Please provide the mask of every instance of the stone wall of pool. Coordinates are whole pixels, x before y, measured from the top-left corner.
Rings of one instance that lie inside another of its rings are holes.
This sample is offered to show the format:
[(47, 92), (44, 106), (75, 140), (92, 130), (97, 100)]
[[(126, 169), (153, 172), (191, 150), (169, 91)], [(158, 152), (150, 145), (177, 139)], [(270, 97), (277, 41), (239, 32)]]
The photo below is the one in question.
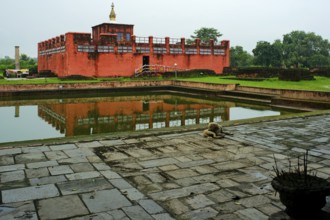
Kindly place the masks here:
[(188, 90), (218, 93), (229, 91), (236, 91), (259, 94), (267, 94), (279, 98), (303, 100), (310, 100), (324, 102), (330, 102), (330, 92), (297, 90), (260, 88), (254, 87), (241, 86), (238, 84), (221, 84), (209, 83), (168, 80), (162, 81), (147, 81), (125, 82), (106, 82), (90, 83), (46, 84), (35, 84), (13, 85), (0, 85), (0, 97), (8, 97), (34, 94), (32, 95), (43, 94), (50, 91), (52, 94), (61, 93), (79, 92), (81, 90), (87, 90), (102, 91), (106, 90), (112, 91), (116, 90), (125, 91), (139, 90), (140, 91), (154, 89), (170, 90), (175, 91), (184, 89)]

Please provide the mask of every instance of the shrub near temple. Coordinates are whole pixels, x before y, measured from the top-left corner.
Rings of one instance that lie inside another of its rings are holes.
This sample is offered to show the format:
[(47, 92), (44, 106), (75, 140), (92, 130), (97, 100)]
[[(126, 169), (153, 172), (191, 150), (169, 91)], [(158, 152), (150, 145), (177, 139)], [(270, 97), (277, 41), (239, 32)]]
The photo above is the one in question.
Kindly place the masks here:
[(279, 71), (279, 80), (290, 81), (310, 80), (314, 80), (315, 79), (313, 75), (311, 74), (309, 70), (305, 69), (283, 69)]
[[(215, 71), (206, 69), (193, 69), (195, 70), (178, 71), (177, 74), (178, 77), (197, 77), (210, 76), (214, 76), (216, 75)], [(175, 76), (175, 72), (166, 72), (162, 74), (164, 78), (173, 77)]]
[(280, 79), (278, 80), (289, 81), (311, 80), (315, 80), (311, 72), (307, 69), (286, 69), (282, 68), (260, 67), (249, 67), (247, 68), (238, 68), (232, 69), (228, 68), (224, 70), (227, 74), (228, 74), (230, 70), (232, 74), (236, 75), (237, 78), (242, 79), (254, 79), (252, 78), (261, 79), (265, 79), (274, 77), (278, 77)]
[(322, 76), (329, 77), (330, 79), (330, 68), (313, 68), (315, 69), (311, 69), (310, 71), (313, 75)]

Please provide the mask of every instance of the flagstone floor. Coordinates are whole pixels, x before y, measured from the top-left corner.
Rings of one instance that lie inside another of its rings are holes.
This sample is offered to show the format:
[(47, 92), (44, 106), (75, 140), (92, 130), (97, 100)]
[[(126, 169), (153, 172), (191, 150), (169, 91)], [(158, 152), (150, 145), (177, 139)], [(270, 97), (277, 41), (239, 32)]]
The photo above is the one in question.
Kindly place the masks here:
[[(233, 135), (221, 139), (203, 138), (201, 131), (197, 131), (158, 135), (74, 142), (33, 145), (22, 145), (18, 147), (5, 147), (0, 149), (0, 187), (1, 193), (0, 220), (17, 219), (132, 219), (197, 219), (267, 219), (272, 215), (283, 213), (284, 207), (270, 185), (273, 176), (274, 156), (280, 166), (286, 166), (290, 158), (294, 162), (298, 155), (304, 154), (307, 148), (309, 152), (309, 167), (317, 171), (317, 175), (330, 180), (330, 115), (308, 117), (266, 122), (226, 127)], [(325, 213), (330, 213), (330, 197), (324, 209)]]

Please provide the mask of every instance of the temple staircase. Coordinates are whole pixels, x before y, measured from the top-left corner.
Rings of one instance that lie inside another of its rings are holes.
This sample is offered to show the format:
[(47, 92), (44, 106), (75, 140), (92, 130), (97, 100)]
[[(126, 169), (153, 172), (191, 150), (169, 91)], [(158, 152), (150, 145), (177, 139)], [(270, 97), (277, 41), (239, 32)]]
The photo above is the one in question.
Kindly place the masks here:
[(175, 66), (156, 65), (155, 65), (144, 65), (136, 69), (135, 70), (134, 77), (148, 76), (161, 75), (166, 72), (176, 72), (185, 71), (188, 69), (180, 69)]

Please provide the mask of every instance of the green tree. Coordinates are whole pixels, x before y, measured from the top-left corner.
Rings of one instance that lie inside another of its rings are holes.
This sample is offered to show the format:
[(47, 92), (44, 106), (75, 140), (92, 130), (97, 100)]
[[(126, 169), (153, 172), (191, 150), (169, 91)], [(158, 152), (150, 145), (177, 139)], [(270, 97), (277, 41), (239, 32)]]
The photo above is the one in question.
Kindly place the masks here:
[(271, 56), (271, 62), (270, 60), (271, 66), (276, 67), (283, 67), (284, 63), (283, 58), (283, 45), (281, 41), (281, 40), (277, 39), (279, 40), (275, 40), (273, 44), (271, 46), (272, 51)]
[(22, 61), (28, 61), (30, 58), (25, 54), (21, 54), (20, 59)]
[(3, 57), (5, 58), (0, 59), (0, 72), (2, 73), (7, 69), (14, 69), (15, 67), (15, 60), (7, 56)]
[(308, 65), (309, 63), (310, 67), (314, 67), (318, 68), (323, 67), (329, 67), (330, 65), (330, 58), (329, 56), (325, 56), (320, 54), (317, 54), (313, 55), (308, 61)]
[(271, 62), (272, 52), (272, 47), (270, 43), (265, 41), (260, 41), (258, 42), (257, 43), (256, 48), (252, 51), (254, 55), (254, 61), (256, 65), (267, 66), (267, 67), (270, 66)]
[(197, 38), (199, 38), (200, 39), (202, 43), (208, 43), (210, 39), (212, 39), (216, 42), (218, 42), (218, 38), (222, 36), (222, 35), (217, 29), (213, 28), (202, 27), (201, 29), (195, 30), (194, 35), (191, 35), (191, 39), (190, 39), (187, 41), (192, 42)]
[(271, 43), (264, 41), (258, 41), (255, 49), (253, 49), (254, 59), (255, 64), (258, 65), (269, 67), (269, 66), (276, 67), (281, 67), (283, 62), (283, 53), (282, 44), (280, 40), (276, 40), (273, 44), (269, 44)]
[(230, 50), (230, 61), (231, 67), (247, 67), (252, 65), (253, 63), (253, 55), (249, 54), (248, 52), (244, 50), (242, 46), (237, 46), (235, 47), (231, 47)]
[(328, 40), (324, 40), (321, 36), (317, 35), (313, 32), (307, 33), (303, 31), (292, 31), (292, 32), (283, 36), (283, 49), (284, 53), (283, 54), (286, 66), (298, 67), (302, 66), (303, 67), (309, 67), (322, 66), (329, 65), (329, 61), (330, 45)]
[[(25, 54), (22, 54), (20, 57), (20, 68), (23, 69), (29, 69), (30, 71), (30, 73), (36, 73), (37, 71), (37, 59), (35, 58), (31, 58)], [(14, 59), (7, 56), (2, 59), (0, 59), (0, 72), (4, 72), (7, 69), (14, 69), (15, 67), (15, 59)]]
[(20, 59), (20, 67), (23, 69), (34, 69), (34, 68), (37, 64), (37, 63), (36, 59), (31, 58), (25, 54), (21, 54)]

